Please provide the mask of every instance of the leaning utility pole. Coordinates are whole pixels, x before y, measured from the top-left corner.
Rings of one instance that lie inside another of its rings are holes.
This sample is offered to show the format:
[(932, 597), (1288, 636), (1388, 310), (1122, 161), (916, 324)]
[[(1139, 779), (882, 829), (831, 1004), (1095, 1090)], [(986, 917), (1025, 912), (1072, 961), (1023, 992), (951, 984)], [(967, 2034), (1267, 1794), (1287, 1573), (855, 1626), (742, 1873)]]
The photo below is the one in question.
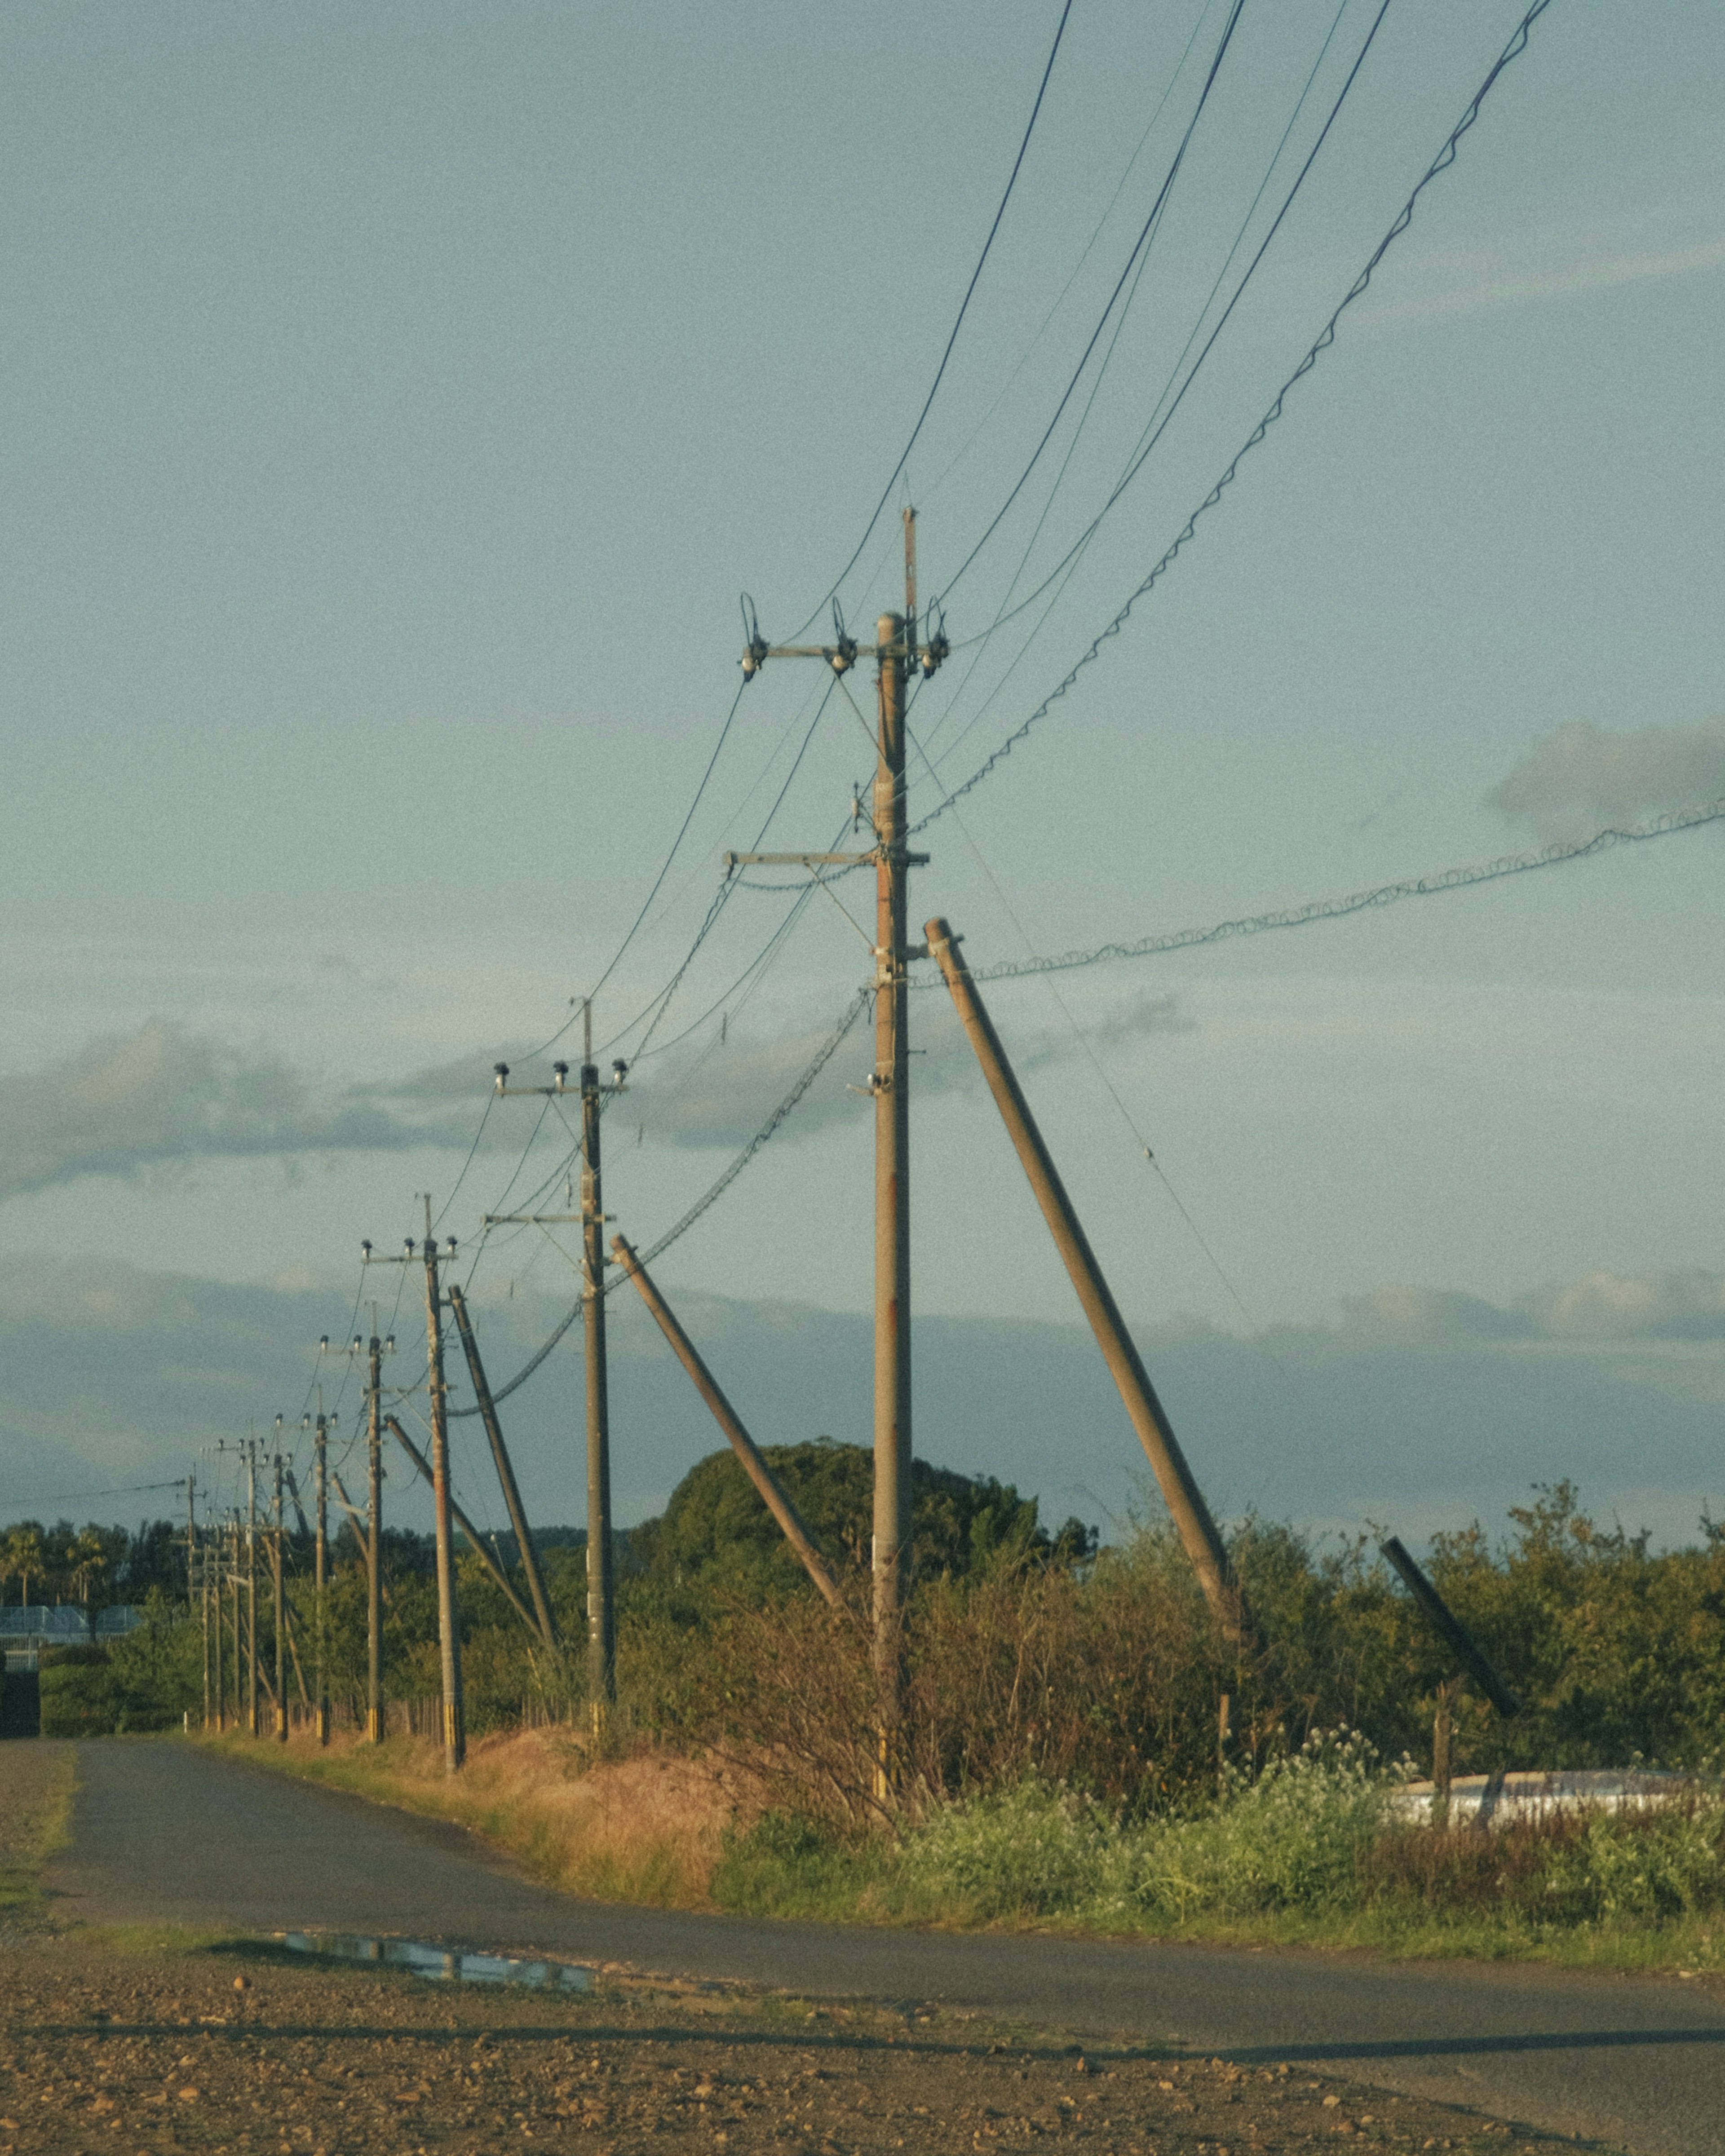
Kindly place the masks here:
[[(485, 1216), (485, 1224), (577, 1224), (582, 1226), (588, 1506), (588, 1679), (590, 1724), (595, 1739), (602, 1738), (615, 1697), (615, 1623), (608, 1442), (608, 1394), (606, 1348), (603, 1214), (600, 1164), (600, 1127), (604, 1096), (624, 1091), (628, 1066), (621, 1060), (614, 1061), (612, 1082), (603, 1086), (593, 1058), (591, 1000), (583, 1004), (583, 1059), (580, 1074), (582, 1116), (581, 1210), (577, 1215)], [(554, 1063), (552, 1087), (510, 1087), (508, 1065), (495, 1065), (496, 1093), (559, 1096), (566, 1092), (567, 1063)]]
[(507, 1510), (516, 1541), (518, 1556), (532, 1601), (539, 1630), (548, 1650), (557, 1654), (559, 1645), (555, 1620), (539, 1565), (537, 1553), (495, 1408), (465, 1296), (459, 1286), (451, 1283), (449, 1297)]
[(960, 1019), (1158, 1484), (1165, 1502), (1224, 1639), (1239, 1648), (1250, 1645), (1252, 1635), (1231, 1560), (1041, 1136), (947, 921), (937, 916), (926, 923), (927, 948), (941, 971)]
[(875, 1103), (874, 1447), (874, 1659), (881, 1710), (881, 1760), (876, 1793), (885, 1794), (895, 1763), (903, 1686), (902, 1624), (911, 1555), (911, 1466), (909, 1187), (907, 870), (929, 857), (907, 851), (905, 773), (906, 682), (913, 663), (931, 676), (948, 653), (943, 633), (920, 645), (917, 640), (914, 510), (904, 511), (906, 597), (904, 614), (882, 613), (872, 652), (846, 635), (834, 602), (835, 642), (829, 646), (769, 647), (755, 630), (742, 661), (746, 680), (772, 657), (819, 657), (842, 678), (861, 654), (877, 659), (877, 764), (872, 797), (873, 847), (868, 854), (726, 854), (726, 870), (753, 863), (803, 865), (817, 876), (822, 866), (873, 863), (876, 871), (875, 971), (875, 1059), (868, 1088)]

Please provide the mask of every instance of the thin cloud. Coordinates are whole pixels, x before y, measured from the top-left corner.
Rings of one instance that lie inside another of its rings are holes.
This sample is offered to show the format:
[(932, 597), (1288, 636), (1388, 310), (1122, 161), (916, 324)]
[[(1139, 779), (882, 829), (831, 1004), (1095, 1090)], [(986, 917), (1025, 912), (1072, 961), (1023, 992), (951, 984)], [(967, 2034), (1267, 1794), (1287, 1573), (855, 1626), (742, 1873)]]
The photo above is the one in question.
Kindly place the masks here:
[(1389, 1287), (1343, 1303), (1343, 1330), (1387, 1340), (1435, 1344), (1562, 1341), (1579, 1345), (1629, 1341), (1725, 1341), (1725, 1275), (1690, 1267), (1635, 1277), (1593, 1271), (1572, 1282), (1548, 1285), (1502, 1305), (1464, 1292), (1405, 1287)]
[(351, 1090), (326, 1094), (280, 1055), (241, 1049), (165, 1021), (151, 1020), (131, 1034), (101, 1037), (54, 1065), (0, 1080), (0, 1199), (45, 1189), (87, 1176), (134, 1177), (145, 1171), (210, 1160), (400, 1150), (424, 1143), (455, 1144), (459, 1135), (435, 1118), (404, 1115), (382, 1101)]
[(1649, 726), (1629, 733), (1610, 734), (1585, 721), (1566, 724), (1539, 742), (1530, 756), (1486, 796), (1487, 804), (1533, 827), (1543, 837), (1558, 838), (1654, 812), (1714, 799), (1725, 794), (1725, 717), (1692, 726)]

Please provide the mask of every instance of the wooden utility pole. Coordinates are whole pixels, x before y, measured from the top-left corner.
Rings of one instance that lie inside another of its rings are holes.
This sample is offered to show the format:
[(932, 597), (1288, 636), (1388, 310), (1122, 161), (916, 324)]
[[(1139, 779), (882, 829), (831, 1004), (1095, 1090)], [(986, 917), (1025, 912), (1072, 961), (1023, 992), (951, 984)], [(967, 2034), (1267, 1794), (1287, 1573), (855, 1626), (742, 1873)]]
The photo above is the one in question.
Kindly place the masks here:
[(372, 1744), (382, 1742), (384, 1732), (383, 1720), (381, 1584), (382, 1468), (381, 1370), (382, 1348), (376, 1330), (376, 1306), (368, 1346), (369, 1361), (367, 1456), (367, 1737)]
[(213, 1522), (214, 1564), (213, 1577), (206, 1583), (207, 1597), (213, 1602), (214, 1666), (214, 1727), (218, 1733), (225, 1729), (224, 1651), (223, 1648), (222, 1590), (225, 1568), (223, 1562), (223, 1530), (218, 1519)]
[[(457, 1594), (450, 1521), (450, 1475), (438, 1250), (432, 1231), (431, 1200), (424, 1196), (425, 1238), (420, 1252), (408, 1237), (399, 1259), (374, 1258), (370, 1241), (362, 1242), (362, 1262), (413, 1264), (422, 1259), (424, 1265), (429, 1390), (430, 1409), (444, 1744), (446, 1772), (453, 1775), (461, 1768), (465, 1752)], [(372, 1340), (371, 1442), (372, 1541), (371, 1640), (374, 1671), (377, 1667), (377, 1574), (381, 1562), (378, 1517), (380, 1364), (375, 1332)], [(381, 1717), (379, 1681), (374, 1675), (367, 1717)], [(456, 1242), (449, 1237), (446, 1250), (453, 1260)]]
[[(509, 1579), (494, 1552), (488, 1546), (480, 1530), (451, 1496), (449, 1509), (454, 1525), (460, 1529), (472, 1551), (530, 1632), (537, 1633), (536, 1620)], [(385, 1426), (394, 1435), (424, 1480), (434, 1486), (432, 1466), (408, 1435), (393, 1415), (385, 1418)]]
[(211, 1727), (212, 1691), (209, 1561), (208, 1548), (200, 1542), (198, 1548), (198, 1601), (202, 1618), (203, 1683), (203, 1727), (207, 1732)]
[(927, 923), (927, 947), (948, 986), (956, 1009), (1152, 1468), (1181, 1539), (1225, 1639), (1239, 1647), (1248, 1644), (1250, 1630), (1229, 1555), (1020, 1089), (947, 921), (937, 917)]
[(316, 1734), (320, 1745), (327, 1745), (331, 1738), (327, 1663), (326, 1568), (327, 1542), (327, 1419), (321, 1412), (317, 1419), (315, 1442), (316, 1523), (315, 1536), (315, 1663)]
[(259, 1734), (259, 1659), (256, 1624), (257, 1608), (256, 1548), (256, 1442), (248, 1440), (246, 1452), (248, 1472), (248, 1507), (246, 1531), (248, 1682), (247, 1690), (247, 1733), (255, 1739)]
[(288, 1738), (288, 1710), (286, 1688), (286, 1623), (283, 1457), (279, 1449), (274, 1457), (274, 1582), (275, 1732), (277, 1741), (285, 1744)]
[(875, 951), (875, 1058), (868, 1087), (875, 1102), (874, 1446), (874, 1658), (881, 1714), (881, 1756), (876, 1794), (886, 1795), (895, 1772), (903, 1691), (903, 1614), (911, 1558), (911, 1306), (910, 1302), (907, 871), (928, 858), (906, 850), (904, 724), (907, 679), (913, 664), (931, 676), (948, 654), (944, 634), (917, 642), (914, 510), (904, 511), (906, 599), (904, 614), (882, 613), (871, 654), (845, 634), (834, 604), (834, 643), (826, 646), (769, 646), (755, 634), (742, 659), (745, 678), (752, 678), (768, 657), (817, 657), (841, 678), (865, 653), (877, 659), (876, 769), (870, 808), (875, 845), (867, 854), (726, 854), (726, 869), (753, 863), (803, 865), (816, 875), (822, 866), (873, 864), (876, 871), (876, 927)]
[(450, 1482), (446, 1396), (437, 1248), (432, 1233), (429, 1194), (425, 1197), (426, 1235), (424, 1242), (429, 1383), (431, 1415), (444, 1740), (446, 1773), (455, 1774), (463, 1764), (465, 1749), (456, 1586), (449, 1514)]
[(230, 1523), (231, 1561), (229, 1573), (231, 1628), (233, 1647), (234, 1714), (236, 1729), (241, 1725), (244, 1711), (242, 1702), (242, 1668), (240, 1616), (240, 1526), (236, 1509)]
[(449, 1297), (516, 1543), (518, 1553), (545, 1645), (555, 1655), (559, 1645), (555, 1620), (543, 1581), (534, 1543), (462, 1291), (452, 1282)]
[(188, 1617), (193, 1614), (196, 1605), (197, 1588), (196, 1572), (196, 1553), (197, 1539), (195, 1501), (196, 1479), (194, 1471), (187, 1479), (187, 1569), (188, 1604)]
[(620, 1235), (614, 1238), (611, 1247), (616, 1261), (634, 1283), (653, 1317), (732, 1445), (749, 1478), (823, 1597), (833, 1608), (843, 1607), (842, 1593), (789, 1496), (773, 1476), (744, 1425), (627, 1240)]
[(593, 1061), (591, 1001), (583, 1004), (583, 1060), (581, 1070), (582, 1134), (581, 1203), (584, 1281), (584, 1343), (588, 1496), (588, 1662), (590, 1716), (594, 1738), (602, 1738), (615, 1696), (615, 1624), (608, 1443), (608, 1401), (603, 1241), (603, 1219), (600, 1163), (601, 1096), (597, 1069)]
[[(579, 1075), (582, 1117), (580, 1212), (573, 1215), (485, 1216), (485, 1224), (581, 1225), (583, 1232), (583, 1281), (588, 1523), (588, 1685), (590, 1724), (595, 1740), (603, 1738), (615, 1697), (614, 1558), (611, 1512), (600, 1125), (605, 1095), (624, 1091), (628, 1065), (614, 1062), (612, 1081), (602, 1086), (593, 1059), (591, 1001), (583, 1004), (583, 1060)], [(564, 1095), (568, 1065), (556, 1062), (552, 1087), (511, 1087), (507, 1065), (495, 1066), (498, 1095)]]

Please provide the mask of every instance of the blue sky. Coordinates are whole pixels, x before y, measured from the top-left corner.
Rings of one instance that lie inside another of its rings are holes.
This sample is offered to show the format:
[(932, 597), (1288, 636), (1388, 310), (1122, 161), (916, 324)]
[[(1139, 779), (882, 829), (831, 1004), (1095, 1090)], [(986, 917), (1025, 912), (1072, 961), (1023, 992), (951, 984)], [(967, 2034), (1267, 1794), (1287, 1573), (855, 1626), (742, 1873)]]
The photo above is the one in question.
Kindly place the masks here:
[[(282, 1324), (339, 1332), (361, 1235), (395, 1238), (454, 1185), (484, 1108), (490, 1062), (523, 1057), (606, 967), (663, 860), (735, 695), (738, 591), (793, 630), (860, 535), (931, 379), (1021, 134), (1054, 9), (14, 8), (8, 18), (0, 263), (8, 293), (0, 1172), (8, 1246), (26, 1266), (145, 1271), (284, 1298)], [(956, 922), (973, 961), (1222, 919), (1724, 793), (1717, 571), (1724, 46), (1712, 9), (1555, 1), (1369, 293), (1156, 594), (1012, 760), (932, 833), (912, 902)], [(1004, 987), (994, 998), (1040, 1113), (1125, 1306), (1145, 1326), (1425, 1343), (1499, 1368), (1506, 1353), (1459, 1317), (1609, 1280), (1641, 1296), (1635, 1474), (1611, 1488), (1682, 1530), (1724, 1478), (1697, 1452), (1695, 1399), (1725, 1378), (1695, 1292), (1719, 1270), (1719, 839), (1709, 831), (1456, 898), (1131, 968)], [(959, 654), (913, 721), (948, 784), (1036, 705), (1181, 527), (1353, 278), (1518, 18), (1478, 0), (1393, 7), (1263, 268), (1142, 476), (1089, 551), (1056, 611)], [(1218, 1), (1149, 9), (1077, 0), (1029, 155), (927, 425), (910, 461), (924, 591), (942, 593), (1029, 455), (1165, 172), (1220, 31)], [(1248, 0), (1066, 475), (1033, 542), (1056, 465), (945, 597), (955, 643), (979, 635), (1083, 526), (1137, 438), (1293, 115), (1260, 235), (1377, 9)], [(722, 1167), (860, 978), (861, 946), (830, 906), (808, 911), (757, 988), (639, 1068), (612, 1129), (608, 1204), (649, 1241)], [(870, 1294), (860, 1035), (830, 1082), (660, 1270), (703, 1308), (804, 1303), (835, 1321)], [(917, 1306), (933, 1319), (1025, 1325), (1076, 1315), (1017, 1173), (933, 996), (918, 999)], [(747, 693), (699, 813), (643, 932), (606, 985), (601, 1036), (624, 1026), (680, 963), (718, 885), (718, 853), (746, 844), (814, 716), (816, 670), (770, 666)], [(827, 844), (868, 765), (856, 718), (834, 697), (809, 739), (769, 839)], [(101, 1461), (137, 1449), (117, 1393), (74, 1426), (15, 1368), (16, 1497), (39, 1502), (23, 1463), (45, 1438)], [(695, 1020), (762, 947), (783, 902), (729, 904), (673, 1006), (664, 1036)], [(293, 1406), (270, 1358), (144, 1449), (177, 1473), (188, 1445)], [(525, 1106), (490, 1122), (447, 1223), (471, 1247), (529, 1132)], [(563, 1259), (527, 1246), (485, 1254), (473, 1294), (516, 1300), (570, 1283)], [(1187, 1441), (1270, 1445), (1238, 1396), (1194, 1380)], [(1497, 1450), (1554, 1471), (1525, 1387), (1495, 1394)], [(889, 521), (844, 599), (853, 622), (891, 598)], [(1309, 1517), (1346, 1517), (1355, 1470), (1313, 1455)], [(1544, 1358), (1625, 1352), (1594, 1318), (1559, 1329)]]

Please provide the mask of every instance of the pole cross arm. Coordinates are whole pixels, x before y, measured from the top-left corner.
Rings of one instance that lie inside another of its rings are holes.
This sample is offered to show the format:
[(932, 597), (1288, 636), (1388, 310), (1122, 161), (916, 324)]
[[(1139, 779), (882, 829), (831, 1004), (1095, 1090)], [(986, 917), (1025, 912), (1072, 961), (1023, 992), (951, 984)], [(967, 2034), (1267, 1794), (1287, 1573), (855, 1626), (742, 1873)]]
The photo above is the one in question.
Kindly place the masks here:
[(880, 858), (878, 849), (862, 852), (726, 852), (721, 858), (726, 870), (744, 865), (808, 866), (824, 865), (862, 865), (876, 861)]
[(1459, 1619), (1455, 1615), (1421, 1567), (1398, 1537), (1391, 1537), (1380, 1545), (1381, 1552), (1404, 1582), (1423, 1615), (1455, 1657), (1456, 1661), (1500, 1713), (1512, 1719), (1522, 1711), (1520, 1700), (1506, 1685)]

